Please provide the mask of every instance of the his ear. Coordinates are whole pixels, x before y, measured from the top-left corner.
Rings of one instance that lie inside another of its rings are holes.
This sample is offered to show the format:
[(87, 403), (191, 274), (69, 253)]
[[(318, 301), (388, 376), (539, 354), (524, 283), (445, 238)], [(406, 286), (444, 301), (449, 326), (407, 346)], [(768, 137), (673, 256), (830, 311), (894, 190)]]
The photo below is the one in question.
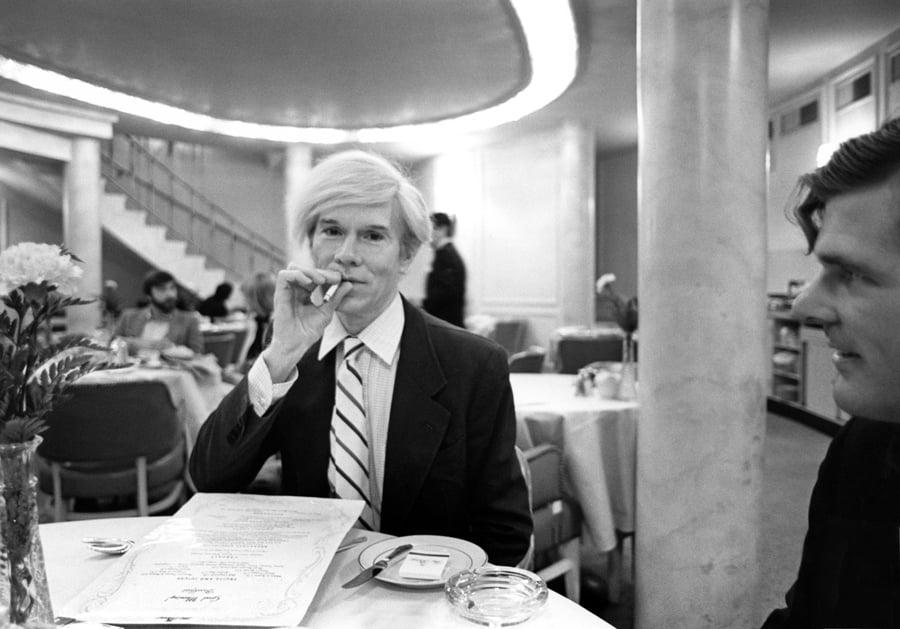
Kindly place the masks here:
[(409, 270), (417, 252), (418, 248), (408, 251), (404, 248), (401, 248), (400, 255), (400, 271), (401, 275), (405, 275)]

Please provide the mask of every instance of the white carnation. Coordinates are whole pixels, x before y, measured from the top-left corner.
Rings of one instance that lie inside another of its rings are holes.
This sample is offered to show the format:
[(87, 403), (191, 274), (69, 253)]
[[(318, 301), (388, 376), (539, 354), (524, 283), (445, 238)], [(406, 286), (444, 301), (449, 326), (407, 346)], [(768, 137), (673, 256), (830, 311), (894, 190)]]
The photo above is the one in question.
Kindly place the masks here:
[(8, 248), (0, 254), (0, 294), (7, 294), (13, 290), (31, 283), (38, 284), (45, 282), (63, 294), (70, 295), (76, 290), (77, 280), (82, 276), (82, 269), (76, 265), (74, 260), (57, 245), (24, 242)]
[(605, 273), (599, 278), (596, 283), (596, 292), (599, 293), (609, 284), (610, 284), (616, 280), (615, 274), (611, 273)]

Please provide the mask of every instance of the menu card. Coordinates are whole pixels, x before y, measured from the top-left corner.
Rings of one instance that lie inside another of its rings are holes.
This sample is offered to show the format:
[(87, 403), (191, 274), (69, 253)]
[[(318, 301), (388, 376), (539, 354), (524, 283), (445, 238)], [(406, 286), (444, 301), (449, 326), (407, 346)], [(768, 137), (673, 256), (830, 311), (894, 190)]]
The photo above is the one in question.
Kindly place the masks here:
[(242, 494), (199, 494), (194, 495), (178, 512), (146, 536), (70, 602), (58, 613), (78, 620), (131, 624), (162, 624), (272, 626), (297, 626), (302, 620), (338, 546), (361, 512), (363, 501)]

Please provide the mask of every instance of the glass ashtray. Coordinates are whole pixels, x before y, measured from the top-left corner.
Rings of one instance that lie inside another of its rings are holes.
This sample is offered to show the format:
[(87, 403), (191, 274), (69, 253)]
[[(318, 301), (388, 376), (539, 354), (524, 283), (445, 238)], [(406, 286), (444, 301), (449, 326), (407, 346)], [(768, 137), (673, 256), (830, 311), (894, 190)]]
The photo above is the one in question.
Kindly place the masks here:
[(486, 626), (497, 627), (519, 624), (529, 619), (546, 604), (548, 593), (547, 586), (541, 578), (532, 572), (518, 568), (485, 566), (472, 570), (465, 570), (450, 577), (445, 585), (445, 595), (453, 610), (467, 620)]

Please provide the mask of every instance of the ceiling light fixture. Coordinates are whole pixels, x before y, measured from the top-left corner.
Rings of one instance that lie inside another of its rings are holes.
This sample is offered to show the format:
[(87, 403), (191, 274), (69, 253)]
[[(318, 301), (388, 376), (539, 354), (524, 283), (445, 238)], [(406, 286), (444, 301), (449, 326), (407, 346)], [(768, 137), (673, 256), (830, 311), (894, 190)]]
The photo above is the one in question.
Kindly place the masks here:
[(504, 102), (470, 114), (428, 123), (348, 130), (335, 128), (280, 126), (217, 118), (121, 93), (0, 55), (0, 76), (27, 86), (123, 113), (192, 130), (242, 138), (288, 143), (333, 144), (349, 142), (374, 143), (404, 142), (416, 140), (448, 138), (459, 134), (489, 129), (521, 118), (547, 105), (561, 95), (574, 79), (577, 68), (577, 40), (574, 22), (568, 0), (510, 0), (521, 26), (531, 63), (531, 80), (523, 89)]

